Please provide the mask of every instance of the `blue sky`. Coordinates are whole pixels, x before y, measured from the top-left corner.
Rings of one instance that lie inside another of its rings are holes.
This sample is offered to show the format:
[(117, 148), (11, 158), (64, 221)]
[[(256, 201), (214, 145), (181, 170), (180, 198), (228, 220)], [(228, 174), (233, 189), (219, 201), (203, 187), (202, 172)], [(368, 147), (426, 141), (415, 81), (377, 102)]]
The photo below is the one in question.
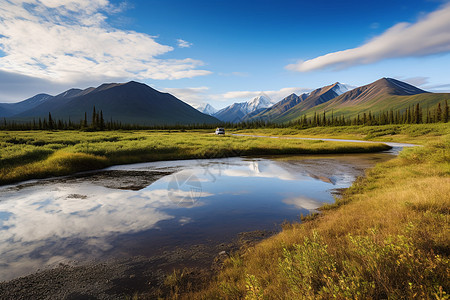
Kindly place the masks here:
[(130, 0), (126, 1), (106, 0), (0, 0), (0, 102), (13, 102), (22, 100), (40, 92), (55, 94), (72, 87), (85, 88), (107, 82), (122, 82), (133, 80), (144, 82), (159, 90), (169, 92), (192, 105), (207, 102), (218, 108), (249, 99), (264, 91), (275, 101), (293, 92), (299, 93), (339, 81), (356, 86), (367, 84), (383, 77), (393, 77), (432, 91), (450, 91), (450, 1), (415, 0), (367, 1), (283, 1), (159, 0)]

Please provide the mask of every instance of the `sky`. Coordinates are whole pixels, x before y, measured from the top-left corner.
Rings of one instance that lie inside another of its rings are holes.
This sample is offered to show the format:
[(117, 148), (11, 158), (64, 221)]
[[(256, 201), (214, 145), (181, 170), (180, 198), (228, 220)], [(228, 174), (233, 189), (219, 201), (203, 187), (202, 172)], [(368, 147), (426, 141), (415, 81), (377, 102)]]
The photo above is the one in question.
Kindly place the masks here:
[(206, 102), (219, 109), (235, 102), (247, 101), (264, 91), (275, 102), (294, 92), (298, 94), (338, 82), (356, 86), (365, 85), (383, 77), (392, 77), (432, 92), (450, 92), (450, 0), (373, 0), (362, 1), (344, 0), (287, 1), (279, 0), (95, 0), (0, 0), (0, 102), (18, 102), (40, 93), (55, 95), (71, 88), (86, 88), (108, 82), (126, 82), (132, 80), (143, 82), (160, 91), (169, 93), (194, 106)]

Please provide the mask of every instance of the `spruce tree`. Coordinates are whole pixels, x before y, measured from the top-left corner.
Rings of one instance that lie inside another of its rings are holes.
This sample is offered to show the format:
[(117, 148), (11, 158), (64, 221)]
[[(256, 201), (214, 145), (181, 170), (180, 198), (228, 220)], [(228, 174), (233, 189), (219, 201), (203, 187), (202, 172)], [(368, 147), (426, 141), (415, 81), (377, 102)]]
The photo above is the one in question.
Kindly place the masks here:
[(54, 125), (51, 115), (50, 111), (49, 113), (48, 128), (49, 129), (51, 130), (54, 129)]
[(419, 124), (420, 122), (420, 110), (419, 103), (417, 103), (415, 108), (414, 115), (414, 123)]
[(449, 120), (449, 106), (447, 100), (445, 100), (445, 104), (443, 112), (443, 122), (447, 123)]
[(439, 102), (436, 110), (435, 113), (435, 122), (439, 122), (441, 121), (442, 113), (441, 105)]
[(82, 127), (85, 128), (87, 127), (87, 114), (85, 111), (83, 125)]
[(100, 123), (99, 125), (101, 130), (104, 130), (105, 128), (105, 122), (103, 117), (103, 113), (101, 109), (100, 114)]
[(92, 121), (91, 126), (92, 128), (96, 128), (97, 127), (97, 123), (96, 118), (97, 117), (96, 112), (95, 106), (94, 104), (92, 116)]

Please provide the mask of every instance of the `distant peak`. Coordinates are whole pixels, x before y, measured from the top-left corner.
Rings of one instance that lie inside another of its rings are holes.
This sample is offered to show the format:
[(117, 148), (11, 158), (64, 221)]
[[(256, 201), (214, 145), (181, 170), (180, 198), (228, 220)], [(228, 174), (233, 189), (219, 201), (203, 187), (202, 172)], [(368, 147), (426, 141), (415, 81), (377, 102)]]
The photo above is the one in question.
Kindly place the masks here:
[(392, 78), (388, 78), (384, 77), (382, 78), (381, 78), (378, 80), (374, 82), (386, 83), (389, 83)]
[(260, 92), (258, 96), (255, 97), (246, 103), (253, 104), (254, 104), (258, 105), (259, 103), (264, 104), (272, 103), (270, 102), (272, 101), (271, 99), (268, 95), (263, 92)]
[(346, 85), (344, 85), (342, 84), (338, 82), (337, 82), (333, 84), (331, 88), (336, 94), (340, 95), (350, 90), (349, 89)]
[(370, 86), (380, 88), (388, 89), (388, 93), (396, 95), (413, 95), (423, 93), (427, 93), (427, 92), (412, 85), (402, 81), (392, 78), (391, 78), (384, 77), (368, 85)]
[(144, 83), (139, 82), (135, 81), (129, 81), (129, 82), (122, 84), (124, 85), (139, 86), (149, 86)]

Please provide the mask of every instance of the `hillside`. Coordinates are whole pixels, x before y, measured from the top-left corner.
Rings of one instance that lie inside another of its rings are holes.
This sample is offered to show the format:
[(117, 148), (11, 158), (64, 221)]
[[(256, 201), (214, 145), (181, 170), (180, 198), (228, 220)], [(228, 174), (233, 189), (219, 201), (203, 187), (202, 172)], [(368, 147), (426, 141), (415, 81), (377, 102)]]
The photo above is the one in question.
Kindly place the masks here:
[[(281, 107), (276, 105), (272, 111), (267, 111), (259, 116), (257, 117), (267, 118), (274, 122), (279, 122), (286, 119), (289, 120), (298, 116), (304, 111), (331, 100), (340, 95), (344, 92), (348, 90), (346, 86), (336, 82), (334, 84), (316, 89), (308, 94), (304, 94), (300, 96), (303, 99), (300, 99), (295, 102), (289, 101), (287, 106), (281, 102)], [(288, 108), (292, 103), (296, 103), (292, 107)], [(286, 98), (282, 100), (283, 102)]]
[(9, 117), (20, 113), (33, 108), (51, 99), (53, 97), (47, 94), (39, 94), (32, 97), (17, 103), (0, 103), (0, 117)]
[(250, 114), (244, 117), (244, 121), (260, 120), (267, 121), (271, 121), (284, 113), (293, 107), (306, 99), (310, 95), (306, 93), (299, 96), (293, 93), (272, 106), (256, 113)]
[(300, 104), (293, 108), (294, 111), (300, 110), (304, 110), (326, 102), (342, 94), (347, 89), (338, 82), (337, 82), (332, 85), (326, 86), (315, 90), (311, 92), (307, 98)]
[(408, 84), (391, 78), (382, 78), (370, 84), (356, 88), (338, 96), (326, 102), (302, 111), (292, 109), (287, 113), (275, 121), (280, 122), (285, 122), (297, 120), (304, 114), (311, 116), (315, 113), (332, 112), (336, 116), (344, 115), (347, 117), (354, 117), (358, 114), (368, 113), (370, 112), (375, 114), (382, 111), (395, 110), (402, 110), (419, 103), (425, 113), (427, 107), (431, 108), (446, 99), (450, 99), (450, 94), (446, 93), (430, 93)]
[(99, 111), (101, 109), (106, 120), (112, 120), (130, 124), (150, 125), (175, 124), (218, 123), (217, 119), (202, 113), (170, 94), (166, 93), (162, 93), (142, 83), (131, 81), (131, 82), (120, 84), (115, 83), (109, 84), (104, 84), (96, 88), (89, 88), (84, 90), (76, 89), (72, 89), (58, 95), (33, 108), (10, 117), (10, 119), (21, 120), (30, 120), (31, 118), (46, 117), (50, 111), (53, 118), (58, 119), (71, 120), (77, 122), (83, 119), (85, 112), (90, 116), (94, 106)]

